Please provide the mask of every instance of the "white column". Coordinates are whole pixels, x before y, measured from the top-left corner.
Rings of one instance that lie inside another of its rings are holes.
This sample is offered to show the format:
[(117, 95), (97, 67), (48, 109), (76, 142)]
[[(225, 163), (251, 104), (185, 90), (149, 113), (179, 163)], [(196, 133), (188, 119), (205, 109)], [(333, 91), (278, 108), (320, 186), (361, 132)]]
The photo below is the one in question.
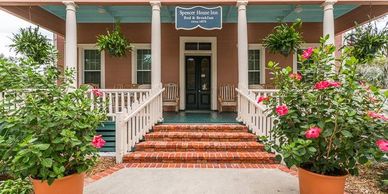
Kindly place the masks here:
[(247, 26), (246, 7), (249, 1), (245, 0), (239, 0), (237, 1), (238, 13), (238, 88), (242, 91), (247, 91), (248, 87), (248, 41)]
[(66, 5), (66, 24), (65, 45), (65, 69), (74, 69), (73, 82), (72, 86), (77, 87), (77, 76), (77, 31), (76, 10), (76, 4), (72, 1), (66, 1), (62, 2)]
[(151, 84), (152, 90), (158, 89), (162, 87), (161, 80), (161, 25), (160, 12), (160, 8), (161, 4), (160, 1), (150, 1), (150, 3), (152, 7), (152, 17), (151, 38)]
[(327, 42), (325, 43), (330, 44), (335, 44), (335, 37), (334, 24), (334, 20), (333, 5), (338, 1), (336, 0), (326, 0), (322, 5), (324, 13), (323, 14), (323, 36), (329, 35), (329, 38)]

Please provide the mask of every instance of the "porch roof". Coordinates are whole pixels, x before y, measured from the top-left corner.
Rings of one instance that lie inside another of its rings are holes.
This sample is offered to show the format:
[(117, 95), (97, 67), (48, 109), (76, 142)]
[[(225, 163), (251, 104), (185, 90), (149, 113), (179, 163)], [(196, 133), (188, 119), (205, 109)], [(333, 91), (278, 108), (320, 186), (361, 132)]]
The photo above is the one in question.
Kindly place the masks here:
[[(122, 23), (151, 23), (151, 7), (142, 5), (122, 6), (82, 5), (81, 5), (77, 8), (77, 23), (113, 23), (118, 18)], [(321, 5), (300, 5), (300, 12), (296, 11), (297, 5), (247, 5), (247, 20), (251, 23), (270, 23), (277, 22), (281, 20), (285, 22), (291, 22), (298, 18), (301, 18), (303, 22), (322, 22), (323, 12)], [(233, 5), (223, 5), (223, 23), (237, 23), (237, 8)], [(175, 6), (162, 6), (161, 15), (161, 21), (164, 23), (174, 23), (175, 17)], [(64, 20), (66, 14), (65, 5), (46, 5), (40, 7)], [(349, 12), (358, 7), (358, 5), (352, 4), (341, 4), (335, 5), (334, 12), (334, 17), (337, 18)], [(207, 5), (210, 6), (217, 6), (215, 5)]]

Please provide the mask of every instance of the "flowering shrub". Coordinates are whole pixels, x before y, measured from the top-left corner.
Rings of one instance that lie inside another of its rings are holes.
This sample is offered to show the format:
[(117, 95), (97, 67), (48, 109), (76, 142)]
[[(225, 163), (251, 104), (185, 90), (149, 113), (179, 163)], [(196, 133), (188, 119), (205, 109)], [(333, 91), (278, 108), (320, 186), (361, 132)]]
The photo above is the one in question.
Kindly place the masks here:
[(387, 151), (387, 142), (388, 130), (387, 117), (380, 113), (382, 104), (387, 101), (388, 91), (383, 96), (378, 89), (372, 86), (368, 88), (357, 80), (356, 67), (357, 60), (352, 57), (343, 56), (338, 62), (339, 66), (338, 71), (333, 70), (333, 58), (334, 46), (323, 44), (328, 37), (321, 39), (321, 46), (317, 48), (309, 48), (299, 57), (302, 68), (298, 79), (290, 68), (281, 69), (277, 63), (269, 63), (269, 67), (272, 71), (275, 82), (280, 91), (263, 103), (268, 104), (270, 115), (275, 117), (275, 126), (272, 131), (272, 135), (278, 142), (273, 141), (263, 138), (266, 144), (266, 148), (278, 153), (278, 158), (283, 160), (289, 168), (294, 165), (319, 174), (329, 175), (358, 174), (357, 165), (365, 163), (369, 160), (381, 158)]

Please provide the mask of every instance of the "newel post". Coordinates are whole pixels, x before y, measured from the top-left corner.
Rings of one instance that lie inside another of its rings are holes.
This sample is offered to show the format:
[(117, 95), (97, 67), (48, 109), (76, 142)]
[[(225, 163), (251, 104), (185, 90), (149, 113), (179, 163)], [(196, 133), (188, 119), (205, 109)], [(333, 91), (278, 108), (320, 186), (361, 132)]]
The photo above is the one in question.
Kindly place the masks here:
[(115, 133), (116, 139), (115, 143), (116, 151), (116, 163), (122, 163), (123, 161), (123, 157), (127, 150), (128, 145), (126, 141), (126, 135), (127, 127), (125, 122), (125, 118), (127, 115), (127, 110), (123, 108), (123, 112), (120, 112), (116, 114), (116, 129)]

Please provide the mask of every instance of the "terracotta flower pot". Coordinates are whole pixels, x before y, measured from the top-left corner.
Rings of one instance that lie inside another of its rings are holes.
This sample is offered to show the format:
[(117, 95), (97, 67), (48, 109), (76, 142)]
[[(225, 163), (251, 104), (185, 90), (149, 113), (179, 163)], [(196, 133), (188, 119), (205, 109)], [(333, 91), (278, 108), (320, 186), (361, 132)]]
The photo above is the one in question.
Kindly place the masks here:
[(298, 168), (299, 185), (300, 189), (300, 194), (344, 194), (344, 191), (345, 183), (347, 175), (343, 176), (328, 176), (315, 173), (305, 170), (301, 168)]
[(81, 174), (75, 174), (71, 175), (58, 179), (57, 179), (50, 185), (48, 185), (47, 181), (35, 180), (34, 178), (32, 181), (35, 194), (81, 194), (83, 193), (84, 181), (84, 175), (83, 173)]

